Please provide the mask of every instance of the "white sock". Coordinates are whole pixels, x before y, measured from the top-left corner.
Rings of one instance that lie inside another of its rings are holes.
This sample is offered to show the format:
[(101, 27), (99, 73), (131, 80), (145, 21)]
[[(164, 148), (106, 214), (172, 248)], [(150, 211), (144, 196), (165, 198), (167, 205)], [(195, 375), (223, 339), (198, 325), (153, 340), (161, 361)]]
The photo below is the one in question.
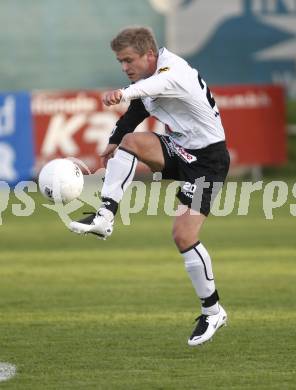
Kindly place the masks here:
[(186, 269), (190, 278), (197, 295), (200, 299), (202, 304), (202, 314), (210, 315), (217, 314), (219, 311), (218, 294), (217, 296), (215, 285), (212, 268), (211, 259), (209, 254), (204, 246), (199, 242), (187, 250), (181, 253), (184, 259)]
[(101, 193), (102, 197), (106, 198), (110, 198), (119, 203), (121, 200), (125, 191), (132, 181), (134, 176), (137, 163), (137, 158), (132, 154), (122, 149), (118, 149), (114, 157), (109, 160), (107, 164), (104, 182)]

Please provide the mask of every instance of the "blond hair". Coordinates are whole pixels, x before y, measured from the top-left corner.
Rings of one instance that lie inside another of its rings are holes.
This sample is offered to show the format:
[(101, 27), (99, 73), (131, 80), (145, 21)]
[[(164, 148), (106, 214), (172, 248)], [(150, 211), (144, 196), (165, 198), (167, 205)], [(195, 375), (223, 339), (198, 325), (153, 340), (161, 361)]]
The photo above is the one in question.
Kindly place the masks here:
[(118, 52), (128, 47), (131, 47), (141, 56), (145, 54), (151, 49), (156, 56), (158, 52), (158, 46), (153, 32), (151, 28), (146, 27), (136, 26), (131, 27), (127, 27), (120, 31), (116, 36), (111, 42), (111, 47), (114, 52)]

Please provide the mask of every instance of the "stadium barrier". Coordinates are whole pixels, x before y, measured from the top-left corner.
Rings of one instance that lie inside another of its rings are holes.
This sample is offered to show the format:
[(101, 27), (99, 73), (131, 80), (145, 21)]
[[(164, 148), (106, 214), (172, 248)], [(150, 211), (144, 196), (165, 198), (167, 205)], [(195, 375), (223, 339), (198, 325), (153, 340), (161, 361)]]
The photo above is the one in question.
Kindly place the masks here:
[[(40, 169), (47, 161), (59, 157), (74, 157), (83, 161), (92, 173), (102, 166), (99, 154), (107, 144), (109, 136), (117, 120), (126, 109), (128, 105), (120, 104), (116, 106), (106, 107), (102, 104), (102, 91), (96, 90), (86, 90), (84, 91), (34, 91), (30, 93), (22, 92), (4, 93), (0, 94), (0, 180), (13, 184), (21, 180), (29, 179), (37, 175)], [(212, 92), (217, 102), (226, 132), (227, 142), (231, 157), (231, 166), (274, 166), (284, 164), (287, 158), (286, 145), (285, 100), (283, 88), (279, 86), (271, 86), (246, 85), (242, 86), (213, 87)], [(155, 118), (149, 117), (135, 131), (151, 131), (164, 132), (163, 127)], [(143, 170), (145, 165), (140, 165), (139, 169)]]

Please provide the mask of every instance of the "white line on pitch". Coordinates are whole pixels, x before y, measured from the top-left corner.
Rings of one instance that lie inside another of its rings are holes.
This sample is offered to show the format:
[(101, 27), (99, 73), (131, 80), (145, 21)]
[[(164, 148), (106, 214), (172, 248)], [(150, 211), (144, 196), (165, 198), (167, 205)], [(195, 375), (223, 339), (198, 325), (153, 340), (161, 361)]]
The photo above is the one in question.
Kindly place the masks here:
[(16, 366), (13, 365), (9, 363), (6, 363), (0, 362), (0, 382), (8, 380), (15, 376), (16, 372)]

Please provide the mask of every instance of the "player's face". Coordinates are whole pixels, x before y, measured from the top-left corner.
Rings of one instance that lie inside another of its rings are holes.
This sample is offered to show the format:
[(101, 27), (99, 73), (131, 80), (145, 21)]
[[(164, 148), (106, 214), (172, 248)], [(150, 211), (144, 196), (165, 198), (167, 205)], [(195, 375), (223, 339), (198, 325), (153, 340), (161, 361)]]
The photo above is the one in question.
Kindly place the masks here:
[(131, 47), (127, 47), (122, 50), (116, 53), (117, 60), (120, 62), (121, 66), (123, 72), (125, 72), (129, 79), (134, 82), (144, 78), (150, 77), (154, 73), (156, 69), (157, 58), (151, 49), (146, 54), (142, 55), (138, 53)]

